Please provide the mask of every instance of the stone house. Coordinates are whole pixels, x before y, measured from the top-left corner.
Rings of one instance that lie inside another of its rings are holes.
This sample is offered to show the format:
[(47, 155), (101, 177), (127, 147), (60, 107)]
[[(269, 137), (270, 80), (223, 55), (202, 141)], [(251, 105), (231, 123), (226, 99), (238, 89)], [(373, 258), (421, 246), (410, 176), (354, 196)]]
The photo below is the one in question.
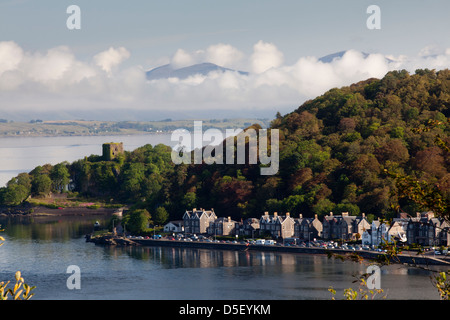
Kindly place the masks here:
[(334, 215), (331, 211), (329, 215), (325, 216), (323, 220), (323, 239), (330, 240), (340, 239), (345, 240), (349, 240), (361, 238), (364, 231), (371, 228), (371, 227), (366, 218), (364, 213), (360, 216), (349, 216), (347, 212), (343, 212), (342, 215)]
[(241, 222), (236, 222), (235, 231), (238, 236), (250, 237), (253, 238), (259, 234), (260, 226), (260, 220), (256, 218), (250, 218), (246, 219)]
[(450, 227), (449, 222), (441, 218), (436, 218), (433, 212), (423, 212), (421, 213), (417, 213), (416, 217), (410, 217), (408, 222), (407, 231), (407, 244), (417, 244), (425, 246), (448, 246), (449, 242), (449, 231)]
[(220, 217), (210, 222), (207, 232), (210, 235), (218, 236), (222, 236), (235, 235), (236, 233), (236, 226), (237, 222), (231, 219), (231, 217), (226, 218), (222, 217)]
[(260, 229), (261, 235), (268, 231), (272, 237), (277, 238), (291, 238), (294, 234), (294, 227), (295, 223), (294, 219), (290, 217), (290, 212), (287, 213), (283, 216), (279, 215), (275, 211), (273, 215), (269, 215), (267, 211), (260, 219)]
[(183, 216), (183, 220), (184, 228), (186, 233), (195, 234), (202, 234), (207, 233), (208, 228), (211, 222), (214, 222), (217, 218), (216, 214), (215, 214), (213, 209), (207, 211), (201, 208), (198, 211), (195, 207), (192, 211), (186, 211)]
[(315, 238), (322, 238), (323, 225), (315, 214), (314, 218), (305, 218), (300, 213), (299, 218), (295, 219), (294, 232), (294, 237), (303, 240), (308, 240), (306, 241), (312, 240)]

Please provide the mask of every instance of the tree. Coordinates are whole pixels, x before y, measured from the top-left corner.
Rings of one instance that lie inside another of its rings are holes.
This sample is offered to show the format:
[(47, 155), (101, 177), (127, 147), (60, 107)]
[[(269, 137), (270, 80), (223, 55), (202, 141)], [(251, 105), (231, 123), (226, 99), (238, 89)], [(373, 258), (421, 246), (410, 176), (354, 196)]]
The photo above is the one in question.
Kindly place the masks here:
[(183, 205), (186, 209), (195, 208), (197, 203), (197, 197), (195, 192), (187, 192), (183, 197), (182, 203)]
[(52, 184), (53, 190), (60, 193), (64, 191), (65, 187), (69, 184), (70, 180), (70, 176), (69, 171), (67, 167), (67, 163), (62, 163), (55, 165), (51, 170), (49, 175), (52, 181)]
[(0, 194), (0, 202), (6, 205), (13, 206), (19, 205), (20, 204), (29, 197), (29, 193), (26, 187), (22, 185), (16, 184), (10, 184), (5, 188), (4, 188)]
[(149, 227), (149, 224), (152, 223), (150, 213), (145, 209), (136, 209), (131, 211), (127, 214), (125, 218), (124, 223), (126, 226), (127, 230), (128, 230), (132, 233), (139, 234), (148, 231)]
[(158, 207), (155, 211), (154, 219), (154, 223), (160, 225), (162, 225), (168, 220), (169, 216), (169, 215), (164, 207)]
[(50, 178), (47, 174), (40, 174), (36, 176), (35, 176), (32, 181), (32, 186), (31, 190), (33, 195), (38, 196), (47, 196), (51, 191), (52, 184), (52, 180)]

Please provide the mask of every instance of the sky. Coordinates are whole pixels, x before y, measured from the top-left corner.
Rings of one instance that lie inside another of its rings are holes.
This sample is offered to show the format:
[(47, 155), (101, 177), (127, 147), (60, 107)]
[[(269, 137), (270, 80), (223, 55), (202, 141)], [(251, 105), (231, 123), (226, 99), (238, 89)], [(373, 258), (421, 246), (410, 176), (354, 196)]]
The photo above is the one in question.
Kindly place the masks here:
[[(277, 111), (284, 113), (291, 112), (304, 102), (334, 87), (340, 87), (372, 77), (380, 78), (390, 70), (405, 69), (411, 72), (419, 68), (443, 69), (450, 67), (450, 18), (450, 0), (423, 1), (308, 0), (230, 0), (226, 1), (198, 0), (132, 1), (0, 0), (0, 118), (16, 120), (44, 119), (157, 120), (167, 118), (274, 117)], [(210, 62), (236, 70), (247, 71), (248, 75), (229, 72), (179, 79), (175, 78), (147, 81), (144, 72), (165, 64), (181, 67), (203, 62)], [(71, 4), (79, 7), (80, 29), (69, 29), (66, 21), (73, 19), (73, 12), (66, 12)], [(323, 63), (318, 58), (345, 50), (344, 56), (329, 63)], [(379, 7), (379, 15), (366, 11), (372, 4)], [(368, 20), (379, 22), (379, 29), (368, 28)]]

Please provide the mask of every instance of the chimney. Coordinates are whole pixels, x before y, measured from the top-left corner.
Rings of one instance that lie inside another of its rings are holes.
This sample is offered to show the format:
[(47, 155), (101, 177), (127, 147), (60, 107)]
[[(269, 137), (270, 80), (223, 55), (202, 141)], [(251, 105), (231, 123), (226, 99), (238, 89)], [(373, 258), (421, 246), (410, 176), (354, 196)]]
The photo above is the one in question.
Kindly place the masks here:
[(419, 218), (420, 218), (421, 215), (420, 212), (416, 212), (416, 217)]
[(301, 219), (303, 218), (301, 212), (299, 215), (300, 220)]
[(231, 218), (232, 217), (228, 216), (228, 222), (231, 222)]
[(333, 212), (330, 212), (330, 216), (333, 216)]
[(362, 213), (362, 217), (365, 218), (365, 213)]
[(318, 219), (318, 215), (316, 213), (314, 216), (315, 219)]
[(266, 210), (266, 212), (264, 212), (264, 215), (268, 215), (269, 214)]
[(342, 216), (345, 217), (343, 216), (348, 216), (348, 212), (342, 212)]
[(274, 217), (277, 217), (278, 216), (277, 212), (274, 212)]
[(286, 216), (289, 217), (290, 215), (290, 213), (288, 212), (286, 212)]

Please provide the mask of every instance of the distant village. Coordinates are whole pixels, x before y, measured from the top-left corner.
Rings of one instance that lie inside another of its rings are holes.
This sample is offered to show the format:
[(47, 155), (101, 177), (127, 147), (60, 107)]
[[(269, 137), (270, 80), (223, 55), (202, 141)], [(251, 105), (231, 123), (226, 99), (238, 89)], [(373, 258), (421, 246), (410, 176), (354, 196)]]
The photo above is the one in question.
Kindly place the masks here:
[(340, 240), (344, 241), (361, 240), (362, 245), (369, 246), (377, 246), (384, 242), (390, 242), (394, 241), (408, 245), (435, 246), (449, 246), (450, 224), (445, 220), (434, 216), (434, 212), (423, 212), (413, 216), (402, 213), (390, 223), (378, 220), (368, 223), (365, 214), (355, 216), (349, 215), (347, 211), (337, 215), (331, 212), (320, 221), (317, 215), (313, 217), (304, 217), (300, 214), (299, 218), (292, 218), (289, 212), (281, 215), (276, 212), (272, 214), (266, 212), (259, 218), (251, 218), (237, 222), (228, 217), (217, 217), (213, 209), (208, 210), (194, 208), (190, 211), (186, 211), (183, 216), (183, 220), (171, 221), (164, 226), (164, 232), (213, 236), (242, 236), (250, 238), (269, 236), (276, 240), (295, 239), (302, 241), (312, 241), (317, 239), (326, 240)]

